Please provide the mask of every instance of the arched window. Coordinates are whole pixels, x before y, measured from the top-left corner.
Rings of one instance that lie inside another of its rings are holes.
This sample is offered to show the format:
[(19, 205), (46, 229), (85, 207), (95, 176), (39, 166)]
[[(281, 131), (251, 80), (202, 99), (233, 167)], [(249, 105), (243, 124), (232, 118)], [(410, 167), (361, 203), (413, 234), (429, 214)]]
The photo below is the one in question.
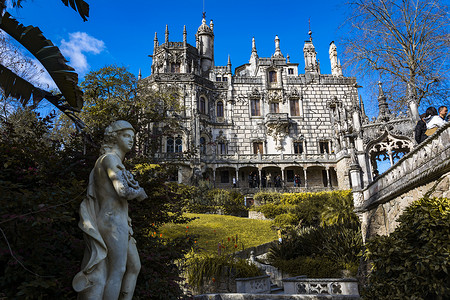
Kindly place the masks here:
[(273, 113), (279, 113), (279, 103), (277, 102), (271, 102), (270, 105), (270, 112)]
[(222, 101), (218, 101), (217, 104), (216, 108), (217, 112), (217, 117), (223, 117), (224, 115), (224, 106)]
[(175, 152), (177, 153), (181, 153), (183, 151), (182, 148), (182, 138), (179, 136), (177, 136), (175, 140)]
[(173, 153), (174, 151), (174, 141), (173, 137), (168, 137), (167, 139), (166, 152), (169, 153)]
[(269, 71), (268, 76), (269, 74), (269, 82), (272, 83), (276, 83), (277, 81), (276, 71)]

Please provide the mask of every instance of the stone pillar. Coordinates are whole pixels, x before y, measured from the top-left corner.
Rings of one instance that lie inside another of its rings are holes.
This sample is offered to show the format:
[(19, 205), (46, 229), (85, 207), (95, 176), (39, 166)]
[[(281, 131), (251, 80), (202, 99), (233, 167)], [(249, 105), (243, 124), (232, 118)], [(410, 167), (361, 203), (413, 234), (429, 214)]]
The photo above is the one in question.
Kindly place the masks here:
[(326, 168), (328, 181), (328, 185), (331, 189), (333, 186), (332, 187), (331, 175), (330, 168), (328, 167)]
[(281, 168), (281, 176), (282, 178), (281, 177), (282, 184), (281, 182), (283, 188), (285, 185), (285, 169), (283, 168)]
[(216, 186), (216, 168), (213, 168), (213, 184), (215, 188)]
[(236, 169), (235, 173), (236, 179), (236, 187), (239, 187), (240, 185), (239, 174), (239, 170), (238, 166), (237, 165), (235, 169)]
[(259, 183), (259, 185), (260, 189), (262, 186), (262, 169), (260, 168), (258, 168)]
[(304, 185), (305, 183), (304, 187), (307, 188), (308, 188), (307, 172), (307, 167), (303, 167), (304, 177)]
[(389, 147), (388, 152), (388, 154), (390, 162), (391, 167), (394, 165), (392, 151)]

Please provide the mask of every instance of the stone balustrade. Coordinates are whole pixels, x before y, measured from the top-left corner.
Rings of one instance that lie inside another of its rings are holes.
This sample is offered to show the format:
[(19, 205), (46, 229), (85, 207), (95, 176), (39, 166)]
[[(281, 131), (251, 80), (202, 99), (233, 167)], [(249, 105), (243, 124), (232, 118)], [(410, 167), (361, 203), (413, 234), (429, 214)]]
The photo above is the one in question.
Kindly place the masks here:
[(443, 127), (437, 130), (436, 133), (417, 146), (409, 153), (404, 156), (395, 164), (364, 189), (362, 197), (354, 197), (356, 210), (361, 211), (369, 210), (396, 197), (401, 194), (416, 187), (437, 179), (444, 174), (450, 171), (450, 122)]
[(284, 293), (287, 294), (307, 294), (305, 295), (314, 294), (341, 295), (348, 295), (355, 296), (359, 297), (358, 284), (356, 279), (352, 278), (319, 278), (321, 279), (306, 278), (302, 276), (295, 277), (283, 279)]
[(237, 278), (235, 279), (236, 283), (236, 289), (237, 293), (265, 294), (270, 293), (271, 286), (270, 277), (269, 275), (264, 275), (260, 276), (247, 278)]

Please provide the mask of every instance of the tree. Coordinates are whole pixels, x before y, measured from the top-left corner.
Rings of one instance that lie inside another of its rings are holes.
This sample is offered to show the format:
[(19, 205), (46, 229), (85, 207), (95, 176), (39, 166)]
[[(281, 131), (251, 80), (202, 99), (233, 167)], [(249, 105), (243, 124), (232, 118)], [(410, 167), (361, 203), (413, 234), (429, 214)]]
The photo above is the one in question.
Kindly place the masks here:
[(450, 44), (448, 7), (440, 0), (351, 0), (347, 2), (350, 15), (345, 23), (349, 26), (349, 30), (344, 40), (347, 65), (353, 65), (353, 69), (365, 78), (365, 85), (374, 86), (376, 81), (383, 81), (386, 95), (393, 101), (393, 110), (404, 110), (408, 101), (413, 97), (419, 103), (433, 103), (445, 101), (449, 91), (448, 74), (450, 70), (449, 57), (449, 48)]

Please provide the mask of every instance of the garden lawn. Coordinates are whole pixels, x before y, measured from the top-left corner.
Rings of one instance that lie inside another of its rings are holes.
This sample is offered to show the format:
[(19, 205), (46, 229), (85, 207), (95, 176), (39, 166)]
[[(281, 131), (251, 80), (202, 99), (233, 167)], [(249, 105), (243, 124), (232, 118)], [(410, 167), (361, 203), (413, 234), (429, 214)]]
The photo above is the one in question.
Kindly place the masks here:
[[(160, 232), (164, 238), (174, 238), (182, 236), (188, 237), (190, 235), (195, 236), (196, 243), (200, 249), (210, 253), (217, 253), (219, 242), (226, 247), (225, 252), (237, 251), (256, 246), (276, 240), (277, 240), (277, 233), (271, 227), (271, 221), (250, 219), (225, 215), (203, 214), (195, 214), (187, 213), (186, 216), (190, 218), (198, 218), (186, 224), (176, 224), (170, 223), (166, 224), (162, 227)], [(235, 241), (237, 235), (237, 243)]]

